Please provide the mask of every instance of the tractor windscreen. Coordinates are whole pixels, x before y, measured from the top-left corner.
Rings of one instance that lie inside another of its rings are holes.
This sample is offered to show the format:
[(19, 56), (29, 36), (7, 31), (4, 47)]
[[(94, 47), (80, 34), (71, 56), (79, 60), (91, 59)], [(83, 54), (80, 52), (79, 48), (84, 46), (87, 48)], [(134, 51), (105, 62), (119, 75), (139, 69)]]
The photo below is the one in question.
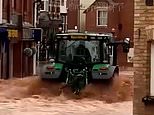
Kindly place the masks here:
[(59, 49), (58, 56), (58, 60), (64, 62), (71, 62), (75, 60), (78, 62), (83, 61), (83, 62), (92, 63), (100, 62), (100, 48), (99, 41), (95, 40), (89, 41), (77, 40), (79, 41), (71, 40), (61, 40), (59, 43)]

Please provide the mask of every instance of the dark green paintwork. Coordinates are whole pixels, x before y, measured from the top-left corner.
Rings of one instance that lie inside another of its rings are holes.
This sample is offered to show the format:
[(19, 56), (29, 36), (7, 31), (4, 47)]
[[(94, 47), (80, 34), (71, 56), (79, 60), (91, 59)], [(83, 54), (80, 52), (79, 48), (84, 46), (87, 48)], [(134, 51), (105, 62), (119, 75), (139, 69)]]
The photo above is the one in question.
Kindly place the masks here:
[(62, 70), (63, 68), (63, 64), (59, 63), (55, 63), (54, 68), (57, 70)]

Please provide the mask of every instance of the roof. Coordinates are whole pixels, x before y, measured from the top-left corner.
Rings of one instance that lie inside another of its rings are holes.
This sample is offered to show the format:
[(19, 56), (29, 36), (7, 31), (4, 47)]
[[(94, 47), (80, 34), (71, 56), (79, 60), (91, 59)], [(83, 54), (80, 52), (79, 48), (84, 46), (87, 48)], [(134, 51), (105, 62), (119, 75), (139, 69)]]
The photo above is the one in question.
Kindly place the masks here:
[[(118, 6), (116, 5), (122, 4), (124, 3), (117, 3), (113, 1), (115, 0), (96, 0), (82, 13), (86, 13), (90, 11), (95, 7), (96, 7), (96, 4), (97, 6), (99, 2), (103, 3), (107, 3), (109, 5)], [(101, 4), (100, 5), (101, 7)]]

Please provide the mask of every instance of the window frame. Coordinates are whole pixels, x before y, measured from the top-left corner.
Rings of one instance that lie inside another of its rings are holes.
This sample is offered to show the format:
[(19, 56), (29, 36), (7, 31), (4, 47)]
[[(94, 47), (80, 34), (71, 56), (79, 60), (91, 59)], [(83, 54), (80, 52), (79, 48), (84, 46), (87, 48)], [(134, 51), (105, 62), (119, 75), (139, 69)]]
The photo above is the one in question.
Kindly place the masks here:
[[(101, 27), (99, 26), (107, 27), (108, 25), (108, 7), (104, 6), (106, 7), (98, 7), (96, 11), (96, 26)], [(103, 18), (106, 19), (106, 24), (99, 24), (99, 21), (98, 12), (105, 12), (103, 11), (107, 12), (107, 16), (105, 17), (100, 18), (103, 19)]]
[(43, 5), (43, 6), (40, 11), (49, 11), (48, 5), (49, 7), (49, 2), (47, 0), (43, 0), (41, 1)]
[(146, 0), (145, 2), (146, 6), (153, 6), (153, 0)]
[(65, 0), (61, 0), (61, 6), (64, 6), (65, 4)]

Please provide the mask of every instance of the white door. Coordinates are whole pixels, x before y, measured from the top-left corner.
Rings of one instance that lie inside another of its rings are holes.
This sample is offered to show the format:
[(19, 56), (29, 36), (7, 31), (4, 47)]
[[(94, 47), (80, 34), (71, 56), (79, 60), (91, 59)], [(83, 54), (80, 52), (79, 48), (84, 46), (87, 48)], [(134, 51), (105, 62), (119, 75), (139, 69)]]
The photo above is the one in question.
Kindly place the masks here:
[(151, 71), (150, 84), (150, 95), (153, 96), (154, 96), (154, 43), (152, 43), (151, 46)]

